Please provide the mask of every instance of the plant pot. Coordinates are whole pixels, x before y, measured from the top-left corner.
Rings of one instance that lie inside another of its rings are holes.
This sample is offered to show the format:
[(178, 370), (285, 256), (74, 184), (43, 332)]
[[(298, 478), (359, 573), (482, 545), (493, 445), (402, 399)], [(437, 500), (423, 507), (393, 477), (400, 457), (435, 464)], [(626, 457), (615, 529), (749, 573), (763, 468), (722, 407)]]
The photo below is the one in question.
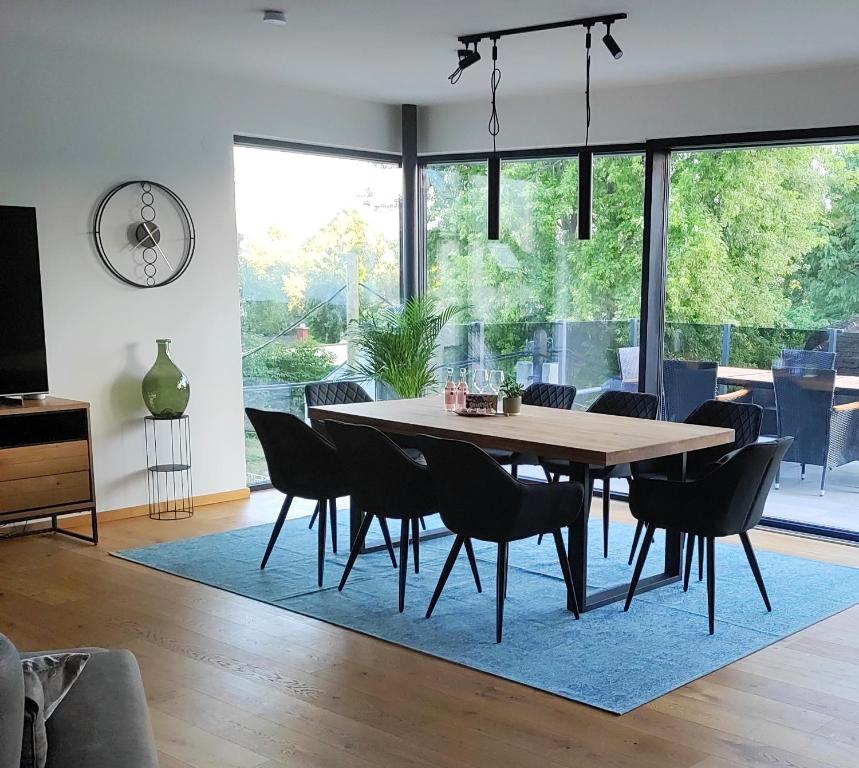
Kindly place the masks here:
[(190, 385), (186, 376), (173, 362), (169, 353), (170, 339), (157, 339), (158, 353), (155, 363), (142, 380), (142, 393), (145, 404), (152, 415), (157, 418), (176, 418), (182, 415), (187, 407), (190, 395)]
[(521, 413), (522, 400), (521, 395), (517, 397), (504, 397), (502, 401), (502, 407), (504, 415), (510, 416), (513, 415), (517, 415)]

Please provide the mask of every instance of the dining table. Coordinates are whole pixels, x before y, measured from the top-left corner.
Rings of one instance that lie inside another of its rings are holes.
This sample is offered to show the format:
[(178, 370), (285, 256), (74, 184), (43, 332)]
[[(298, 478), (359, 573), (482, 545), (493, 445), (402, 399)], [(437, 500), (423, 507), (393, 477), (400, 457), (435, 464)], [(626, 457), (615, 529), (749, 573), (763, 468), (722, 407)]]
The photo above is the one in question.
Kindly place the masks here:
[[(732, 429), (666, 422), (534, 406), (523, 406), (519, 415), (465, 416), (445, 410), (440, 396), (309, 408), (309, 418), (322, 421), (331, 420), (372, 426), (387, 434), (413, 436), (422, 434), (467, 441), (484, 448), (493, 448), (570, 462), (570, 476), (584, 485), (585, 492), (582, 512), (568, 531), (568, 556), (572, 572), (574, 591), (579, 607), (587, 611), (615, 602), (625, 597), (629, 584), (616, 585), (588, 594), (588, 521), (593, 489), (592, 472), (596, 469), (644, 460), (670, 457), (670, 478), (681, 480), (685, 477), (686, 455), (691, 451), (731, 444), (735, 437)], [(667, 530), (664, 565), (660, 573), (641, 579), (637, 592), (644, 592), (678, 581), (681, 573), (683, 538), (678, 530)], [(352, 504), (350, 518), (350, 538), (354, 543), (364, 512)], [(572, 598), (567, 607), (572, 610)]]

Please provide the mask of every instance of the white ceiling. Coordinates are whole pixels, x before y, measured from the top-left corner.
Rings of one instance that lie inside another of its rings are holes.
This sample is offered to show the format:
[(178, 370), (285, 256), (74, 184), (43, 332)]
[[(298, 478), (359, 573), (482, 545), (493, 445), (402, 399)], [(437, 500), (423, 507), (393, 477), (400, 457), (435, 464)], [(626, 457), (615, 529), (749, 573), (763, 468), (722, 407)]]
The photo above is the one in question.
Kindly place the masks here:
[[(218, 74), (228, 73), (390, 103), (430, 104), (486, 96), (489, 76), (488, 46), (481, 47), (485, 59), (465, 73), (457, 87), (450, 86), (446, 78), (455, 65), (456, 37), (461, 34), (625, 10), (630, 16), (612, 30), (626, 53), (620, 61), (611, 60), (597, 36), (592, 71), (595, 88), (803, 68), (859, 61), (859, 0), (0, 0), (0, 41), (6, 35), (58, 45), (99, 48), (136, 58), (156, 58)], [(580, 88), (583, 80), (583, 31), (565, 30), (504, 39), (499, 45), (503, 94)], [(261, 11), (266, 6), (287, 11), (288, 24), (282, 28), (262, 24)]]

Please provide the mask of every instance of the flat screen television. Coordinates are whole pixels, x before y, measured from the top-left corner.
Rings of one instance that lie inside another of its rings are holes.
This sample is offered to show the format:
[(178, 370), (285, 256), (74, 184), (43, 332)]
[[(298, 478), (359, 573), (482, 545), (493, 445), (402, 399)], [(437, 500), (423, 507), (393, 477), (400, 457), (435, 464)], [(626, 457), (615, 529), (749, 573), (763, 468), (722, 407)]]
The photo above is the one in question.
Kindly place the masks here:
[(44, 321), (35, 207), (0, 206), (0, 397), (47, 393), (48, 384)]

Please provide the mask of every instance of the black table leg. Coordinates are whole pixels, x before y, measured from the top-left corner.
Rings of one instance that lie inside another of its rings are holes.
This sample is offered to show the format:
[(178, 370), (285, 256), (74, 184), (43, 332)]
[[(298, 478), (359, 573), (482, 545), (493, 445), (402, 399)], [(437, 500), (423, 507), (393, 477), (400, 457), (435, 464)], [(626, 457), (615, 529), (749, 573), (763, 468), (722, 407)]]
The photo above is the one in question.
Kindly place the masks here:
[[(680, 531), (673, 529), (666, 530), (665, 563), (664, 571), (667, 576), (680, 576), (682, 569), (683, 537)], [(673, 457), (669, 465), (668, 476), (669, 480), (681, 481), (685, 479), (686, 473), (686, 452)]]
[[(588, 521), (592, 495), (592, 483), (588, 464), (578, 465), (571, 464), (570, 469), (572, 476), (583, 484), (585, 492), (582, 505), (582, 509), (573, 526), (568, 529), (568, 557), (572, 576), (575, 599), (580, 610), (586, 610), (588, 531)], [(567, 600), (567, 609), (571, 612), (575, 610), (572, 596)]]

